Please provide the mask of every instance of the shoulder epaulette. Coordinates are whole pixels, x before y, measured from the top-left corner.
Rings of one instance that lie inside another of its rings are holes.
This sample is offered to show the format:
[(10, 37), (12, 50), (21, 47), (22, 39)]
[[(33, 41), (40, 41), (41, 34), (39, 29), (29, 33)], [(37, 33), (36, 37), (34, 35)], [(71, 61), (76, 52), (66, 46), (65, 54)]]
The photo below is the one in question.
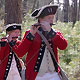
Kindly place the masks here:
[(6, 42), (4, 41), (0, 41), (0, 46), (3, 47), (5, 46)]

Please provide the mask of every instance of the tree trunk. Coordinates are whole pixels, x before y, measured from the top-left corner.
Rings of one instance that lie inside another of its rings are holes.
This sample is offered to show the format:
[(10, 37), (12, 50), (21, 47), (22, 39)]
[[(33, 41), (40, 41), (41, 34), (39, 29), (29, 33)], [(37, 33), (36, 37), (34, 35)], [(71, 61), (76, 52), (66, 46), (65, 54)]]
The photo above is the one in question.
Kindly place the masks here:
[[(59, 7), (56, 13), (56, 23), (58, 21), (58, 17), (59, 9)], [(57, 0), (58, 5), (59, 4), (59, 0)]]
[(63, 10), (64, 12), (64, 22), (68, 22), (68, 12), (69, 0), (64, 0)]
[(73, 18), (72, 14), (73, 10), (73, 6), (71, 6), (73, 5), (69, 6), (69, 10), (67, 11), (69, 11), (68, 16), (69, 14), (68, 18), (68, 21), (71, 22), (73, 22), (72, 18)]
[(73, 14), (72, 12), (73, 20), (73, 28), (74, 26), (74, 25), (77, 19), (77, 0), (72, 0), (73, 4), (72, 2), (73, 10)]
[(41, 7), (47, 5), (51, 3), (54, 3), (54, 0), (38, 0), (39, 2), (39, 7)]
[(22, 23), (22, 0), (5, 0), (5, 26), (6, 24), (17, 23)]
[(78, 22), (80, 19), (80, 0), (79, 0), (79, 4), (78, 15)]
[(34, 0), (34, 2), (33, 7), (31, 12), (33, 12), (35, 9), (35, 5), (37, 0)]
[(29, 0), (24, 0), (23, 3), (23, 7), (22, 5), (23, 9), (22, 11), (23, 15), (23, 19), (24, 17), (28, 11), (27, 8), (28, 10), (27, 5), (27, 1)]

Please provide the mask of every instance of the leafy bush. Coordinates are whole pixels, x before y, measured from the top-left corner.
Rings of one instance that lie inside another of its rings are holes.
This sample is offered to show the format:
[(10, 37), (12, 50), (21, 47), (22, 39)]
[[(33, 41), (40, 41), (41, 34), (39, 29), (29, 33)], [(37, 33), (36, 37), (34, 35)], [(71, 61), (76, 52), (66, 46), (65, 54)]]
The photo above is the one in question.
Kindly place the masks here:
[(64, 37), (67, 39), (68, 45), (66, 49), (62, 51), (60, 50), (59, 49), (59, 54), (60, 64), (62, 67), (67, 73), (70, 80), (80, 80), (80, 25), (79, 27), (80, 22), (76, 22), (75, 26), (74, 27), (73, 29), (72, 27), (72, 23), (65, 23), (57, 22), (55, 26), (52, 27), (56, 29), (57, 29), (61, 32), (62, 32)]

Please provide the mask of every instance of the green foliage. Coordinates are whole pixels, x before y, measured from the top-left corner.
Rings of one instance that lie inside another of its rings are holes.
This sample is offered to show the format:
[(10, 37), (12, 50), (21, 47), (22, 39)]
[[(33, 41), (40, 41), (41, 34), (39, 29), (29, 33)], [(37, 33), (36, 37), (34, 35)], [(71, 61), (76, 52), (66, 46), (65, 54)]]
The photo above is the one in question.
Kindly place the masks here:
[(4, 18), (5, 12), (4, 6), (5, 2), (5, 0), (0, 0), (0, 19), (2, 20)]
[(0, 33), (0, 38), (1, 38), (6, 35), (6, 32), (2, 31), (4, 32)]
[(28, 14), (24, 17), (24, 21), (22, 22), (23, 26), (27, 27), (26, 28), (24, 28), (28, 30), (32, 23), (33, 25), (34, 21), (34, 18), (31, 18), (29, 14)]
[(4, 28), (4, 20), (0, 20), (0, 38), (6, 35)]
[(33, 17), (32, 19), (28, 13), (24, 18), (24, 21), (22, 23), (22, 27), (23, 25), (22, 30), (22, 38), (26, 30), (29, 30), (31, 25), (34, 24), (35, 20)]
[(59, 49), (59, 54), (60, 64), (62, 67), (67, 73), (70, 80), (80, 80), (80, 25), (79, 27), (80, 22), (76, 22), (75, 26), (74, 27), (73, 29), (72, 27), (72, 23), (65, 23), (57, 22), (55, 26), (52, 27), (60, 31), (61, 33), (62, 31), (63, 36), (67, 39), (68, 45), (66, 49), (62, 51), (60, 50)]

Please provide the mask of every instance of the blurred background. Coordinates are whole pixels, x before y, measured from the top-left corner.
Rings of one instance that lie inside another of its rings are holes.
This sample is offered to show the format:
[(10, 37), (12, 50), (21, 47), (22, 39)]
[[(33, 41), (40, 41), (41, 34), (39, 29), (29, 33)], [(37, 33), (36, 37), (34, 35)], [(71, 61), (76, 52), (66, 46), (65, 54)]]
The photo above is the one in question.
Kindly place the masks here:
[[(33, 18), (32, 19), (30, 15), (34, 10), (39, 8), (45, 5), (47, 5), (51, 3), (55, 4), (59, 4), (59, 7), (55, 16), (54, 21), (54, 23), (57, 25), (53, 25), (52, 28), (59, 30), (67, 40), (68, 42), (68, 47), (63, 51), (59, 50), (59, 58), (61, 67), (66, 71), (67, 75), (69, 78), (69, 80), (80, 80), (80, 0), (0, 0), (0, 38), (6, 35), (5, 28), (4, 26), (7, 24), (14, 23), (18, 23), (22, 24), (21, 40), (23, 38), (25, 31), (29, 29), (31, 25), (37, 21), (37, 20)], [(26, 59), (24, 58), (28, 55), (26, 54), (23, 58), (24, 61)]]

